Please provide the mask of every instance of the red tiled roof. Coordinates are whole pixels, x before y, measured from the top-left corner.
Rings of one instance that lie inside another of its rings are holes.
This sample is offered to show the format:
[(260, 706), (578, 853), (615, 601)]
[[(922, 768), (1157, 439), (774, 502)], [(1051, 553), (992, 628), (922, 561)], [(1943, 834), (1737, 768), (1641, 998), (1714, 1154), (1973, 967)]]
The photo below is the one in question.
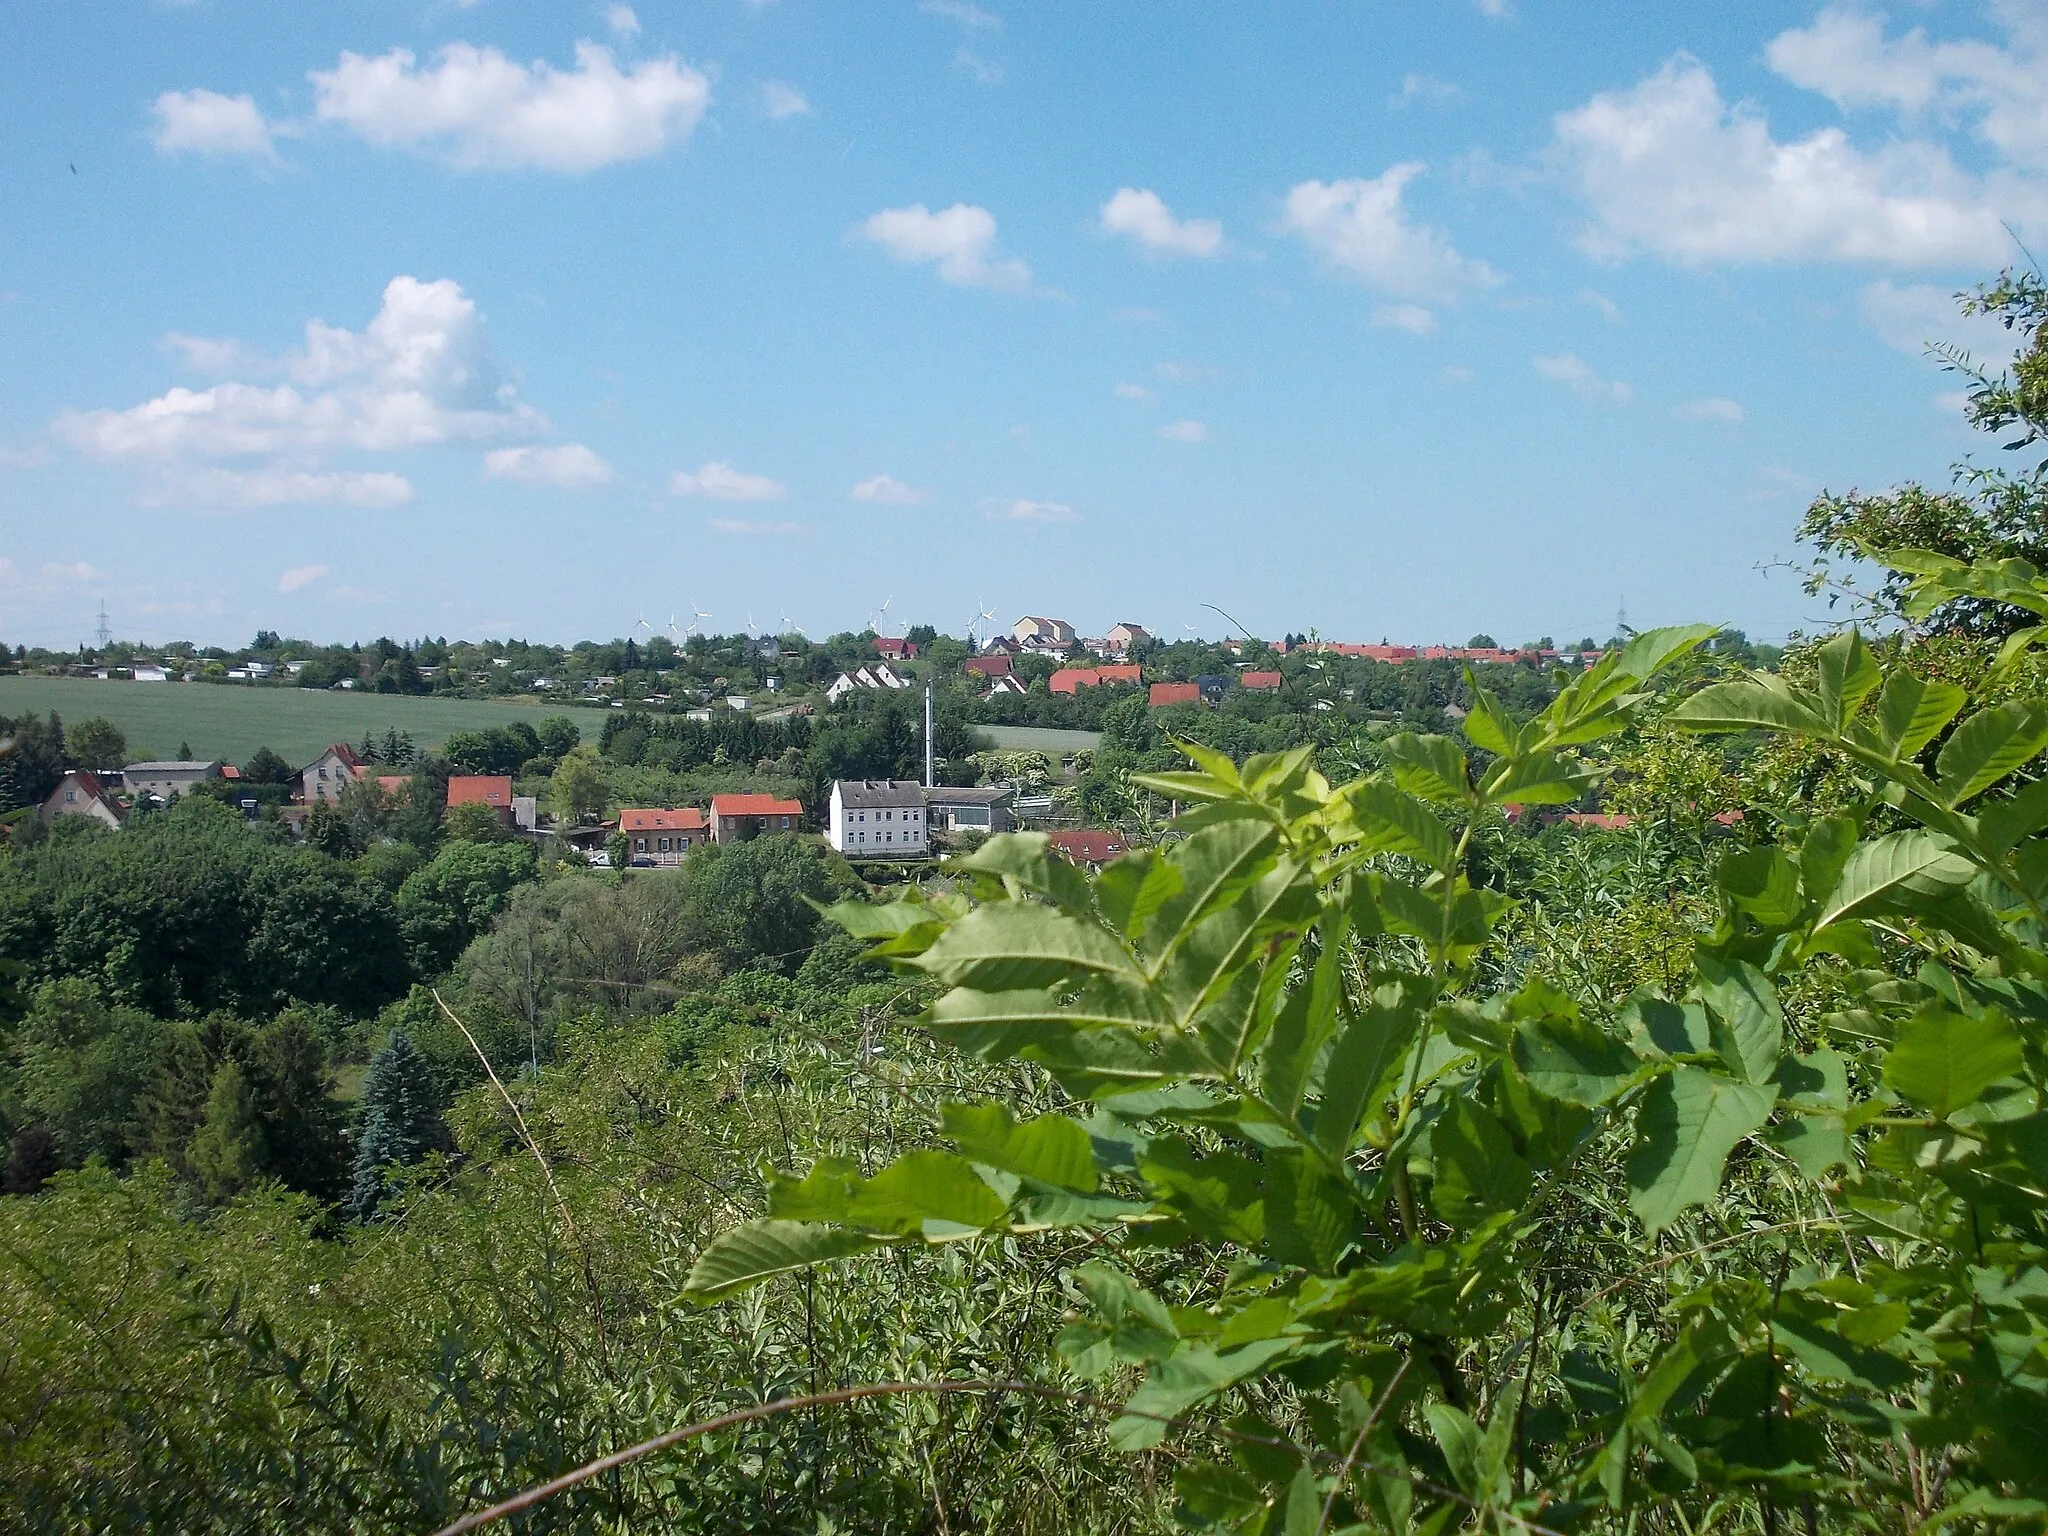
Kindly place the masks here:
[(346, 743), (333, 743), (326, 751), (339, 757), (343, 764), (352, 770), (360, 765), (361, 760), (353, 748)]
[(1006, 653), (969, 657), (963, 664), (963, 671), (968, 674), (986, 677), (1006, 676), (1012, 673), (1012, 657)]
[(1125, 683), (1135, 685), (1141, 682), (1142, 678), (1140, 667), (1135, 664), (1108, 664), (1095, 669), (1101, 683)]
[(1255, 690), (1279, 690), (1284, 684), (1283, 675), (1277, 671), (1248, 671), (1241, 675), (1240, 683), (1243, 688)]
[(1121, 834), (1114, 831), (1095, 829), (1070, 829), (1053, 833), (1048, 838), (1048, 848), (1076, 863), (1099, 864), (1108, 862), (1128, 851), (1128, 846)]
[(1149, 704), (1153, 707), (1182, 703), (1200, 702), (1200, 689), (1198, 684), (1187, 682), (1183, 683), (1153, 683), (1149, 692)]
[(626, 832), (671, 831), (702, 831), (708, 829), (708, 822), (703, 811), (694, 807), (674, 808), (622, 808), (619, 817), (619, 831)]
[(227, 780), (239, 780), (241, 776), (241, 771), (236, 765), (223, 763), (220, 770), (220, 776)]
[(1080, 687), (1096, 687), (1102, 680), (1098, 670), (1091, 668), (1060, 668), (1052, 674), (1048, 683), (1049, 692), (1072, 695)]
[(512, 778), (505, 775), (457, 775), (448, 779), (447, 806), (471, 803), (482, 803), (498, 808), (510, 808), (512, 796)]
[(799, 801), (779, 799), (766, 793), (732, 793), (713, 795), (711, 807), (712, 817), (731, 816), (802, 815), (802, 807)]
[(919, 651), (915, 644), (903, 638), (877, 637), (873, 642), (876, 652), (883, 657), (894, 659), (915, 658)]
[(394, 794), (408, 787), (410, 783), (410, 776), (401, 775), (380, 775), (376, 777), (376, 782), (380, 790), (388, 794)]

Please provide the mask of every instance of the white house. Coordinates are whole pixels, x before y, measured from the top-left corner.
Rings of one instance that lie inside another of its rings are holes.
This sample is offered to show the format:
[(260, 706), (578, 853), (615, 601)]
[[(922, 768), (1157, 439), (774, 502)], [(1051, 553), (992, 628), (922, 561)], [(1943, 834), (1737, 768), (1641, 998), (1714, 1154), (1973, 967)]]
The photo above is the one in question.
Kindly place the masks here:
[(345, 743), (334, 743), (300, 772), (301, 802), (309, 807), (318, 803), (335, 804), (339, 800), (342, 789), (360, 776), (361, 762), (354, 750)]
[(123, 770), (123, 783), (130, 793), (138, 797), (151, 796), (167, 801), (189, 791), (197, 783), (222, 777), (220, 760), (198, 761), (174, 760), (129, 763)]
[(836, 851), (851, 859), (920, 860), (931, 857), (923, 786), (914, 780), (835, 781), (830, 796), (827, 841)]
[(1064, 652), (1075, 645), (1076, 635), (1073, 626), (1065, 620), (1036, 616), (1026, 616), (1018, 620), (1012, 630), (1012, 638), (1023, 649), (1031, 651), (1055, 651)]

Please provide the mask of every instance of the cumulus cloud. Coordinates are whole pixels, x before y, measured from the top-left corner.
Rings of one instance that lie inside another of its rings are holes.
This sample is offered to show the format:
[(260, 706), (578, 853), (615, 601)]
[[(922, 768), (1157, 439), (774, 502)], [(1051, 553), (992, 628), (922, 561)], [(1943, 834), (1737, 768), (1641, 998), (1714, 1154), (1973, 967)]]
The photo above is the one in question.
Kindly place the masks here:
[(1568, 352), (1551, 356), (1537, 356), (1532, 361), (1537, 374), (1549, 380), (1564, 384), (1581, 397), (1602, 404), (1620, 406), (1629, 404), (1634, 398), (1634, 390), (1629, 384), (1604, 379), (1574, 354)]
[(1735, 401), (1720, 397), (1707, 397), (1679, 404), (1673, 411), (1674, 419), (1716, 422), (1731, 425), (1739, 425), (1746, 419), (1743, 407)]
[(1118, 381), (1114, 386), (1114, 395), (1119, 399), (1141, 403), (1151, 403), (1157, 398), (1152, 390), (1143, 385), (1127, 381)]
[(850, 495), (853, 501), (885, 505), (909, 505), (922, 504), (930, 499), (930, 491), (904, 483), (889, 474), (879, 474), (853, 485)]
[(1000, 292), (1019, 294), (1030, 291), (1031, 275), (1020, 259), (993, 259), (997, 229), (995, 217), (982, 207), (957, 203), (935, 214), (921, 203), (875, 213), (860, 227), (859, 234), (899, 261), (934, 263), (942, 280), (952, 285), (988, 288)]
[(157, 149), (165, 154), (188, 153), (215, 156), (245, 156), (273, 162), (277, 159), (271, 128), (249, 94), (230, 96), (203, 89), (165, 92), (154, 101), (152, 137)]
[(32, 577), (10, 559), (0, 556), (0, 588), (27, 594), (47, 594), (63, 588), (72, 587), (102, 580), (103, 573), (86, 562), (45, 562)]
[(1288, 192), (1281, 228), (1300, 239), (1331, 267), (1388, 296), (1411, 301), (1453, 302), (1465, 292), (1499, 285), (1504, 279), (1485, 262), (1460, 255), (1445, 232), (1410, 220), (1403, 203), (1405, 187), (1425, 170), (1419, 162), (1392, 166), (1378, 178), (1301, 182)]
[(587, 41), (576, 44), (576, 67), (562, 71), (542, 60), (523, 66), (495, 49), (456, 42), (440, 50), (431, 66), (421, 67), (413, 53), (400, 47), (375, 58), (344, 52), (333, 70), (312, 72), (318, 118), (343, 126), (376, 146), (442, 154), (459, 166), (579, 172), (652, 155), (691, 135), (711, 95), (707, 76), (669, 56), (643, 61), (621, 71), (610, 49)]
[(1624, 318), (1623, 313), (1617, 304), (1605, 295), (1591, 288), (1580, 290), (1578, 301), (1596, 310), (1611, 324), (1621, 324)]
[(173, 332), (164, 337), (164, 345), (182, 356), (187, 367), (209, 375), (222, 376), (241, 371), (272, 371), (274, 365), (256, 357), (240, 342), (234, 339), (202, 337)]
[(919, 8), (924, 14), (953, 21), (972, 30), (1001, 30), (1003, 23), (1000, 17), (964, 0), (921, 0)]
[(484, 458), (485, 478), (508, 480), (523, 484), (575, 490), (595, 489), (610, 483), (615, 476), (612, 467), (595, 452), (578, 442), (554, 446), (525, 445), (489, 451)]
[(678, 496), (704, 496), (712, 499), (737, 502), (760, 502), (780, 499), (787, 495), (787, 484), (768, 476), (743, 472), (724, 461), (710, 461), (693, 473), (678, 471), (670, 478), (670, 492)]
[(1387, 98), (1390, 110), (1402, 110), (1418, 102), (1432, 103), (1447, 102), (1460, 99), (1464, 93), (1458, 85), (1420, 73), (1410, 72), (1404, 76), (1401, 87)]
[(1864, 287), (1858, 300), (1863, 318), (1886, 344), (1911, 355), (1921, 356), (1932, 346), (1947, 345), (1963, 347), (1980, 361), (2000, 364), (2012, 358), (2017, 339), (1993, 317), (1962, 315), (1956, 293), (1949, 288), (1923, 284), (1900, 285), (1885, 279)]
[(1100, 209), (1100, 226), (1105, 233), (1129, 237), (1148, 255), (1208, 257), (1220, 253), (1225, 245), (1221, 223), (1212, 219), (1176, 220), (1165, 202), (1154, 191), (1125, 187), (1116, 192)]
[(763, 87), (763, 103), (765, 111), (771, 120), (780, 121), (790, 117), (808, 114), (812, 110), (809, 101), (797, 88), (779, 80), (768, 80)]
[(1995, 263), (2008, 247), (1999, 205), (1983, 181), (1961, 171), (1939, 145), (1900, 139), (1868, 153), (1858, 150), (1840, 128), (1823, 128), (1795, 141), (1779, 142), (1756, 109), (1726, 104), (1706, 67), (1681, 54), (1631, 89), (1604, 93), (1555, 119), (1554, 159), (1588, 203), (1593, 217), (1580, 242), (1589, 253), (1608, 259), (1645, 251), (1690, 264), (1811, 260), (1921, 266)]
[(1181, 419), (1167, 424), (1158, 429), (1158, 435), (1170, 441), (1193, 444), (1206, 442), (1209, 435), (1207, 426), (1199, 420)]
[(201, 390), (180, 386), (130, 409), (66, 413), (52, 425), (60, 439), (96, 458), (160, 463), (262, 456), (307, 456), (339, 451), (390, 451), (452, 442), (529, 437), (546, 430), (545, 417), (520, 401), (496, 362), (475, 304), (456, 282), (399, 276), (386, 285), (378, 314), (360, 333), (309, 320), (303, 350), (278, 361), (290, 381), (271, 385), (229, 380)]
[(1401, 330), (1416, 335), (1425, 335), (1435, 331), (1437, 324), (1436, 315), (1424, 305), (1404, 305), (1382, 306), (1374, 311), (1371, 322), (1377, 326)]
[(277, 590), (282, 593), (294, 592), (310, 585), (326, 575), (329, 568), (321, 563), (289, 568), (280, 574), (277, 581)]
[(607, 5), (604, 13), (607, 26), (617, 37), (632, 38), (639, 34), (641, 27), (637, 14), (631, 6), (621, 3)]
[(186, 505), (224, 509), (243, 509), (297, 504), (346, 506), (372, 510), (388, 510), (408, 503), (415, 497), (414, 485), (403, 475), (388, 471), (342, 471), (299, 469), (282, 466), (236, 469), (213, 466), (166, 467), (141, 497), (142, 504), (156, 506)]
[(1078, 519), (1079, 513), (1072, 506), (1061, 503), (1020, 498), (991, 502), (987, 508), (990, 519), (1032, 523), (1070, 522)]

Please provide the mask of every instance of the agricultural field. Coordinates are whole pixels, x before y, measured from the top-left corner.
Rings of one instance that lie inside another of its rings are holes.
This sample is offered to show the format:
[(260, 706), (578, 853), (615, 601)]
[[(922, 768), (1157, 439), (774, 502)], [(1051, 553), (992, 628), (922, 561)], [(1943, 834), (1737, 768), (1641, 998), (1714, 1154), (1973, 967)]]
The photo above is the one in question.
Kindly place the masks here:
[[(56, 712), (68, 723), (102, 715), (124, 731), (134, 758), (169, 757), (185, 742), (197, 757), (243, 762), (265, 744), (294, 764), (309, 760), (334, 741), (359, 742), (366, 732), (379, 737), (392, 728), (410, 734), (416, 748), (432, 749), (452, 734), (563, 712), (560, 705), (416, 697), (288, 688), (0, 676), (0, 716)], [(596, 711), (573, 710), (572, 714), (593, 738), (603, 716)]]
[(1012, 751), (1036, 751), (1055, 754), (1097, 750), (1102, 733), (1088, 730), (1013, 726), (987, 725), (974, 728), (994, 749)]

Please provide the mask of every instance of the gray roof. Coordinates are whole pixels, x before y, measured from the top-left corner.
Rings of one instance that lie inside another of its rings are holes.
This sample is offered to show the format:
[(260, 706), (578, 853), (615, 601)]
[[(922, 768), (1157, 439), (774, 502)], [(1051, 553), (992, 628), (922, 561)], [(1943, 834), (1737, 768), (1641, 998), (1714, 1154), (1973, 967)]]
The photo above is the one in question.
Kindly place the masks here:
[(859, 809), (907, 807), (921, 807), (924, 803), (925, 788), (915, 780), (841, 780), (834, 783), (843, 806)]
[(932, 804), (967, 805), (993, 805), (1013, 796), (1015, 792), (1012, 788), (1001, 786), (975, 787), (952, 787), (938, 786), (923, 791), (926, 802)]
[(127, 775), (173, 772), (202, 772), (219, 767), (219, 760), (160, 760), (129, 763), (121, 771)]

